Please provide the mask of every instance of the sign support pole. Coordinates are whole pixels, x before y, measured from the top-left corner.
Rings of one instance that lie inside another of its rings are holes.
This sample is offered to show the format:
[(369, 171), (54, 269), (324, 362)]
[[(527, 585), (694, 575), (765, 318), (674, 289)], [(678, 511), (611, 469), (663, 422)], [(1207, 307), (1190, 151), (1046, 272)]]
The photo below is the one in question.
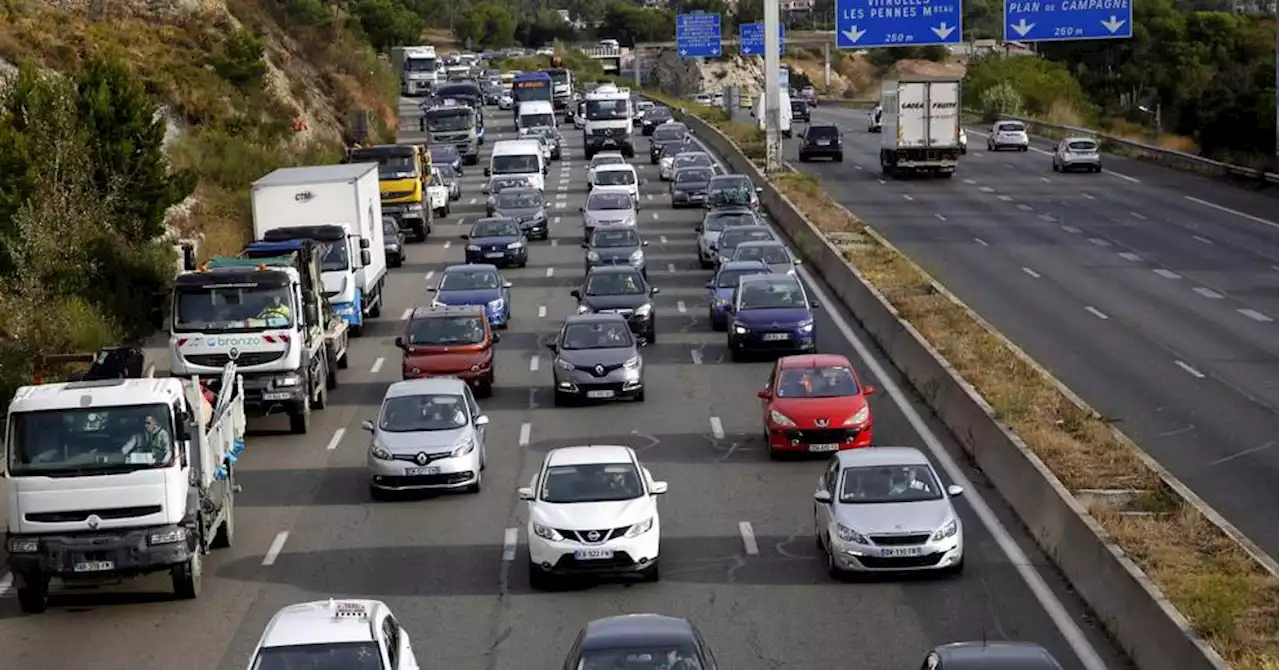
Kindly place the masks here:
[(782, 171), (782, 165), (780, 128), (781, 124), (780, 93), (782, 83), (780, 79), (780, 38), (779, 25), (780, 21), (779, 0), (764, 0), (764, 33), (765, 89), (763, 93), (764, 104), (759, 112), (764, 115), (766, 134), (766, 157), (765, 170), (767, 174)]

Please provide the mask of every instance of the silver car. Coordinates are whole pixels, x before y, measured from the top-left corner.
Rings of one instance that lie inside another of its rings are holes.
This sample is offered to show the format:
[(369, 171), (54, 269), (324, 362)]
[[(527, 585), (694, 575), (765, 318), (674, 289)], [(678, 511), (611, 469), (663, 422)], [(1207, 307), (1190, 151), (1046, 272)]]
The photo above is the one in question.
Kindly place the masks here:
[(549, 126), (534, 127), (529, 129), (528, 135), (532, 136), (537, 138), (550, 148), (550, 160), (560, 160), (562, 156), (562, 137), (557, 129)]
[(820, 478), (814, 496), (814, 520), (816, 536), (833, 579), (851, 572), (938, 570), (957, 573), (963, 569), (963, 527), (950, 498), (963, 494), (963, 488), (954, 485), (945, 487), (923, 452), (911, 447), (872, 447), (839, 451), (831, 460)]
[(778, 241), (769, 228), (762, 226), (736, 226), (724, 229), (716, 243), (716, 257), (714, 262), (717, 266), (733, 259), (738, 245), (748, 242)]
[(482, 189), (482, 193), (486, 195), (486, 216), (494, 216), (497, 206), (497, 196), (505, 190), (514, 188), (519, 189), (529, 188), (537, 189), (529, 176), (521, 176), (503, 175), (491, 177), (486, 185)]
[(548, 343), (547, 347), (556, 355), (553, 364), (555, 406), (563, 406), (583, 400), (607, 400), (628, 398), (643, 402), (645, 396), (643, 359), (639, 351), (641, 345), (631, 331), (626, 319), (618, 314), (581, 314), (568, 317), (554, 342)]
[(631, 226), (614, 225), (596, 227), (590, 240), (581, 244), (585, 252), (585, 270), (600, 266), (628, 265), (639, 270), (647, 280), (647, 265), (643, 248), (648, 246), (648, 242), (641, 239), (636, 229)]
[(1078, 170), (1097, 173), (1103, 171), (1098, 142), (1095, 138), (1087, 137), (1070, 137), (1063, 140), (1056, 145), (1052, 154), (1052, 167), (1055, 172), (1067, 172)]
[(446, 165), (439, 166), (441, 178), (444, 183), (449, 189), (449, 197), (450, 201), (456, 201), (460, 199), (462, 195), (461, 180), (460, 176), (453, 170), (452, 166)]
[(719, 238), (722, 232), (729, 227), (742, 226), (763, 226), (762, 222), (754, 211), (747, 207), (716, 208), (706, 214), (702, 222), (696, 228), (698, 235), (698, 254), (701, 267), (705, 269), (714, 268), (717, 262), (717, 247)]
[(595, 228), (599, 226), (623, 226), (636, 227), (637, 217), (635, 204), (629, 194), (623, 191), (602, 191), (589, 194), (584, 205), (580, 210), (583, 217), (584, 241), (589, 241)]
[(800, 265), (802, 260), (794, 257), (783, 243), (776, 241), (750, 241), (739, 244), (734, 250), (733, 261), (760, 261), (766, 264), (774, 274), (795, 274), (795, 266)]
[(384, 396), (376, 423), (372, 421), (362, 421), (362, 428), (373, 434), (367, 460), (371, 477), (370, 492), (375, 499), (385, 498), (388, 492), (418, 490), (461, 490), (471, 493), (479, 493), (486, 461), (485, 436), (489, 418), (484, 415), (466, 383), (457, 378), (442, 377), (407, 380), (391, 384)]

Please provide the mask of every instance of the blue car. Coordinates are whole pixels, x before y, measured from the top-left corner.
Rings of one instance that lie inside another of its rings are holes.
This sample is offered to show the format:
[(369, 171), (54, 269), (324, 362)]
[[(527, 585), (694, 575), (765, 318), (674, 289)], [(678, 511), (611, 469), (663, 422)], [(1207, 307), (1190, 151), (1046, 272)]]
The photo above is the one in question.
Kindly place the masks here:
[(507, 328), (511, 319), (510, 294), (511, 283), (502, 277), (497, 267), (488, 263), (448, 266), (441, 275), (439, 285), (428, 290), (436, 294), (431, 306), (464, 306), (469, 305), (482, 306), (492, 328)]
[(482, 218), (474, 223), (469, 233), (460, 236), (467, 242), (465, 249), (465, 261), (470, 264), (489, 264), (501, 267), (525, 267), (528, 262), (528, 240), (519, 223), (511, 218)]
[(816, 351), (814, 312), (818, 305), (811, 302), (800, 280), (792, 275), (770, 275), (741, 277), (731, 297), (730, 309), (731, 315), (728, 331), (728, 346), (732, 360), (740, 360), (748, 353), (811, 353)]
[(448, 145), (436, 145), (429, 147), (429, 151), (432, 165), (448, 165), (452, 167), (457, 175), (464, 176), (463, 159), (456, 146)]
[(729, 320), (731, 300), (741, 277), (754, 275), (771, 274), (771, 269), (761, 261), (752, 260), (748, 261), (731, 261), (722, 265), (711, 281), (707, 283), (709, 317), (714, 331), (722, 331), (726, 329)]

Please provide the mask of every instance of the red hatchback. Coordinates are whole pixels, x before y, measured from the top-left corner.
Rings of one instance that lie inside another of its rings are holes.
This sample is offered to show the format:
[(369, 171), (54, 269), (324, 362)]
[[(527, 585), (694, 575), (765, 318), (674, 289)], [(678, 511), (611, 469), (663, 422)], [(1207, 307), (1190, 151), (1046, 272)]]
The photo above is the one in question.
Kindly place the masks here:
[(774, 459), (783, 453), (825, 453), (870, 446), (872, 439), (872, 417), (866, 396), (876, 391), (873, 387), (862, 385), (848, 358), (832, 354), (811, 354), (781, 357), (776, 363), (765, 388), (758, 393), (763, 402), (763, 418), (770, 456)]

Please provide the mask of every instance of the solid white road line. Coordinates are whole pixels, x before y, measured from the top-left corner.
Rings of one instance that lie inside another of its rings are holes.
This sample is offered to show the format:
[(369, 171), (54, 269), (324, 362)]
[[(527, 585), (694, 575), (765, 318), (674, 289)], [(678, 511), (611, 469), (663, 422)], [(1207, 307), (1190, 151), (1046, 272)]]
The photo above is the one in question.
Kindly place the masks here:
[(537, 372), (539, 368), (539, 357), (535, 355), (530, 358), (530, 363), (529, 367), (531, 372)]
[(1152, 271), (1156, 274), (1167, 279), (1180, 279), (1181, 275), (1173, 271), (1163, 268), (1157, 268)]
[(702, 353), (700, 349), (692, 349), (691, 352), (691, 358), (694, 365), (701, 365), (703, 362)]
[(289, 535), (289, 531), (280, 531), (274, 538), (262, 560), (262, 566), (270, 566), (274, 564), (285, 545)]
[(1180, 368), (1189, 374), (1199, 379), (1205, 378), (1204, 374), (1192, 366), (1180, 360), (1175, 360), (1174, 363)]
[(384, 364), (385, 360), (383, 357), (378, 357), (371, 366), (370, 370), (370, 374), (377, 374), (381, 369)]
[(1205, 287), (1196, 287), (1191, 290), (1196, 293), (1208, 299), (1222, 299), (1223, 295)]
[(1024, 273), (1034, 278), (1041, 278), (1040, 274), (1028, 267), (1023, 267), (1022, 270)]
[(515, 559), (519, 533), (517, 528), (506, 528), (504, 532), (503, 549), (502, 561), (511, 562)]
[(1265, 314), (1249, 308), (1245, 308), (1236, 310), (1241, 314), (1253, 320), (1260, 322), (1270, 322), (1274, 320)]
[(547, 310), (545, 305), (539, 306), (538, 313), (538, 318), (546, 318)]
[(412, 316), (413, 312), (413, 308), (406, 308), (402, 314), (401, 320), (408, 320)]
[(1278, 223), (1248, 214), (1214, 203), (1191, 196), (1183, 196), (1189, 201), (1243, 218), (1273, 227), (1280, 227)]
[(752, 525), (746, 521), (740, 521), (738, 525), (745, 551), (749, 555), (759, 555), (759, 549)]
[(713, 436), (717, 439), (723, 439), (725, 435), (722, 423), (719, 417), (713, 416), (709, 420)]
[(1085, 306), (1084, 309), (1098, 318), (1104, 320), (1108, 320), (1109, 318), (1106, 314), (1096, 308), (1092, 306)]
[(1141, 183), (1139, 179), (1120, 173), (1109, 170), (1104, 170), (1104, 172), (1108, 174), (1119, 178), (1124, 179), (1132, 183)]
[(686, 305), (684, 301), (677, 301), (677, 311), (680, 313), (686, 313), (687, 309)]
[(338, 428), (333, 434), (326, 447), (327, 452), (336, 450), (345, 434), (345, 428)]
[(1118, 252), (1117, 255), (1123, 259), (1133, 262), (1139, 262), (1143, 259), (1137, 254), (1132, 252)]
[(531, 433), (531, 425), (528, 421), (521, 424), (518, 440), (518, 446), (525, 447), (529, 445)]

